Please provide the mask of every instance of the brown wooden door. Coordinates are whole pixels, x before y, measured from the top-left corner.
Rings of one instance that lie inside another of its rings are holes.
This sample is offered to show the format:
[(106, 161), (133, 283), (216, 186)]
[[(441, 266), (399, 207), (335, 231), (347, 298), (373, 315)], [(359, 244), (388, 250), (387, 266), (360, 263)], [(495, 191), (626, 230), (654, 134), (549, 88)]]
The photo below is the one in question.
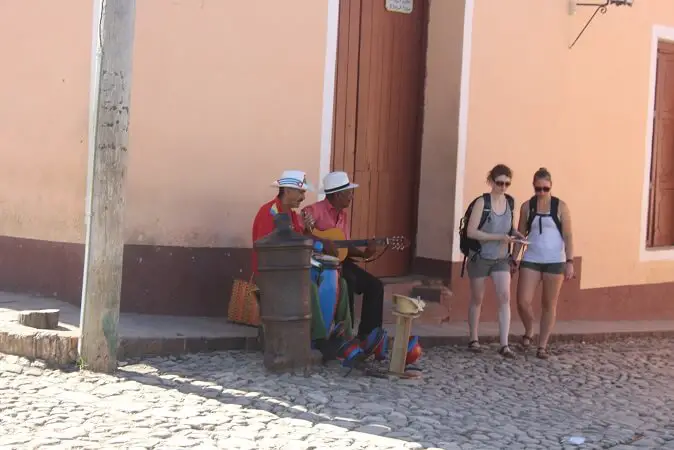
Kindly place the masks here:
[[(427, 16), (427, 0), (414, 0), (413, 11), (409, 14), (386, 11), (385, 0), (341, 0), (340, 12), (333, 153), (333, 169), (347, 171), (360, 187), (356, 190), (351, 211), (352, 238), (384, 237), (402, 235), (413, 241), (416, 227), (417, 200), (426, 51)], [(389, 250), (377, 261), (367, 264), (367, 269), (377, 276), (395, 276), (407, 274), (411, 260), (412, 249), (400, 253)]]
[(668, 43), (660, 43), (658, 50), (655, 111), (653, 151), (651, 175), (651, 193), (649, 231), (649, 247), (674, 246), (674, 44)]

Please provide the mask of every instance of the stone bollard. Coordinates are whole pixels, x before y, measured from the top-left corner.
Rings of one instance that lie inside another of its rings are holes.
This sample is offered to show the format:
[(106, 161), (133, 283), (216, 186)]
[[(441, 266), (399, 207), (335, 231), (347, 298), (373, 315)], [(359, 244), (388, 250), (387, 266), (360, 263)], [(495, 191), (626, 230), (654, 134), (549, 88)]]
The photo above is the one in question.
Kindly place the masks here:
[(290, 215), (279, 213), (274, 218), (275, 228), (273, 232), (255, 242), (254, 247), (258, 255), (258, 270), (257, 283), (260, 290), (260, 314), (264, 336), (264, 364), (267, 369), (274, 372), (308, 372), (314, 359), (311, 347), (311, 319), (310, 298), (311, 278), (310, 274), (312, 247), (312, 240), (292, 230)]

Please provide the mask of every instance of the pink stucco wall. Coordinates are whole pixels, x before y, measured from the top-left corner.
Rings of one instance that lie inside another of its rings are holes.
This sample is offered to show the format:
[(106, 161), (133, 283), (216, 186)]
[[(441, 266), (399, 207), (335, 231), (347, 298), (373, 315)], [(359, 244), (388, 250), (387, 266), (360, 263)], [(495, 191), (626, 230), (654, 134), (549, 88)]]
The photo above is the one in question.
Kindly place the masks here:
[(507, 2), (475, 1), (470, 88), (470, 103), (463, 205), (485, 189), (484, 178), (488, 169), (499, 161), (508, 164), (516, 171), (512, 192), (520, 202), (531, 196), (531, 175), (540, 166), (546, 166), (553, 173), (555, 193), (567, 201), (572, 209), (578, 256), (583, 256), (582, 288), (589, 288), (673, 281), (674, 260), (643, 261), (639, 253), (644, 245), (641, 236), (644, 178), (653, 25), (674, 26), (674, 2), (667, 0), (636, 1), (633, 7), (609, 7), (607, 14), (598, 16), (572, 50), (567, 49), (594, 9), (578, 7), (575, 17), (568, 15), (568, 1), (515, 0)]
[[(638, 1), (633, 8), (609, 8), (607, 15), (599, 15), (572, 51), (567, 48), (593, 10), (581, 7), (570, 17), (567, 0), (474, 1), (465, 166), (457, 169), (464, 2), (431, 1), (417, 256), (449, 260), (459, 217), (454, 217), (452, 197), (464, 206), (484, 188), (484, 174), (494, 163), (505, 162), (516, 171), (512, 193), (521, 201), (531, 195), (530, 176), (542, 164), (553, 172), (556, 193), (569, 202), (573, 212), (578, 255), (583, 257), (582, 288), (670, 281), (674, 272), (674, 260), (643, 261), (641, 233), (649, 87), (651, 80), (652, 29), (655, 24), (674, 28), (674, 3), (668, 0)], [(228, 2), (212, 0), (138, 0), (131, 116), (127, 220), (128, 242), (165, 245), (241, 247), (250, 245), (249, 226), (258, 205), (274, 194), (268, 185), (283, 168), (302, 168), (317, 185), (326, 40), (327, 2), (306, 0), (278, 2)], [(0, 54), (4, 63), (0, 76), (0, 235), (70, 242), (83, 242), (92, 19), (90, 1), (6, 0), (0, 3)], [(455, 197), (455, 180), (464, 194)]]
[(416, 249), (416, 256), (438, 260), (451, 261), (452, 243), (454, 236), (454, 206), (452, 200), (455, 196), (461, 74), (462, 62), (464, 11), (465, 0), (432, 0), (430, 4), (426, 69), (424, 114), (418, 215)]
[(91, 42), (91, 2), (84, 0), (70, 2), (71, 7), (64, 7), (65, 2), (53, 2), (45, 0), (7, 0), (0, 3), (0, 57), (3, 62), (0, 74), (0, 223), (0, 235), (4, 235), (68, 241), (82, 241), (84, 237), (84, 205), (87, 151), (89, 65)]
[[(235, 2), (211, 0), (145, 0), (137, 2), (136, 36), (132, 90), (129, 166), (127, 192), (128, 243), (198, 246), (248, 246), (250, 223), (258, 205), (274, 194), (268, 186), (283, 168), (302, 168), (315, 180), (318, 175), (327, 3), (308, 0), (284, 2)], [(4, 63), (0, 76), (0, 213), (0, 235), (72, 242), (83, 242), (92, 19), (91, 1), (6, 0), (0, 3), (0, 54)]]

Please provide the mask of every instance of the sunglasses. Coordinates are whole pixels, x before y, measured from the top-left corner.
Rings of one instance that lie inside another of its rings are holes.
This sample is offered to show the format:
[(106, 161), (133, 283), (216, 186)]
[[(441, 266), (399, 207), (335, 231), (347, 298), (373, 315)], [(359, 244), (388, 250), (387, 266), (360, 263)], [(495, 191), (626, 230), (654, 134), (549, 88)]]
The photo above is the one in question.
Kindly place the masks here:
[(551, 187), (548, 186), (542, 187), (535, 186), (534, 188), (535, 192), (550, 192), (551, 188)]
[(508, 187), (512, 184), (511, 183), (510, 181), (505, 181), (497, 180), (499, 181), (494, 181), (494, 183), (496, 186), (503, 187)]

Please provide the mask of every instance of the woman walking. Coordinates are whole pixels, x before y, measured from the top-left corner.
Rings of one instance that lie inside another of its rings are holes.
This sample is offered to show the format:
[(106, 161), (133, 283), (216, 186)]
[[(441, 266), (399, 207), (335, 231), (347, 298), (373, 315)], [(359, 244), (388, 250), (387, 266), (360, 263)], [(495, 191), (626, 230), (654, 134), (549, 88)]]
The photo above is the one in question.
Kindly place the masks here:
[(491, 187), (491, 192), (475, 199), (466, 229), (467, 237), (479, 243), (479, 251), (471, 251), (468, 257), (467, 269), (471, 288), (471, 301), (469, 309), (469, 330), (470, 334), (469, 351), (481, 352), (478, 335), (478, 328), (482, 303), (484, 297), (487, 278), (491, 278), (495, 288), (497, 298), (500, 341), (501, 346), (499, 352), (503, 357), (514, 358), (514, 354), (510, 348), (508, 342), (511, 316), (510, 305), (511, 263), (510, 245), (514, 237), (523, 237), (513, 227), (513, 219), (514, 199), (506, 193), (511, 184), (512, 172), (509, 167), (499, 164), (488, 173), (487, 181)]
[[(518, 230), (527, 236), (528, 244), (519, 266), (519, 276), (517, 290), (517, 300), (518, 312), (525, 328), (522, 345), (526, 350), (533, 342), (533, 327), (534, 321), (532, 301), (538, 286), (542, 283), (542, 309), (538, 345), (536, 356), (542, 359), (548, 359), (548, 341), (555, 323), (557, 303), (563, 281), (574, 278), (572, 225), (569, 210), (565, 202), (551, 195), (552, 181), (550, 171), (542, 167), (534, 174), (533, 183), (535, 195), (521, 206)], [(515, 255), (519, 254), (516, 247)]]

